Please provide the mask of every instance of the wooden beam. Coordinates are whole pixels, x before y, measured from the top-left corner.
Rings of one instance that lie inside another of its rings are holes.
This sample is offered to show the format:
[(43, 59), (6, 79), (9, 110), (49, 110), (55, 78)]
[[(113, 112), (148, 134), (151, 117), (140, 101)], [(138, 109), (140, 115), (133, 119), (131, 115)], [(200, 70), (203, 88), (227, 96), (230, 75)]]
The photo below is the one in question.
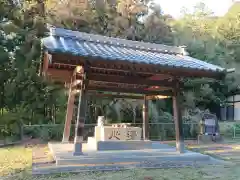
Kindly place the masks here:
[(69, 89), (68, 98), (67, 110), (66, 114), (65, 123), (63, 135), (62, 142), (68, 142), (69, 140), (70, 134), (71, 124), (73, 116), (74, 102), (75, 98), (75, 94), (72, 94), (71, 89), (71, 88)]
[[(87, 59), (82, 57), (60, 53), (52, 53), (53, 64), (54, 63), (63, 63), (71, 65), (83, 65), (87, 60), (90, 64), (91, 68), (98, 68), (108, 70), (119, 71), (129, 73), (133, 73), (132, 69), (134, 69), (134, 73), (142, 73), (155, 75), (156, 74), (166, 74), (174, 76), (185, 77), (202, 77), (219, 78), (225, 73), (223, 72), (214, 72), (207, 70), (196, 69), (180, 67), (175, 67), (156, 65), (152, 64), (148, 64), (132, 63), (127, 61), (121, 60), (113, 60), (109, 61), (108, 59), (102, 59), (91, 57)], [(120, 64), (124, 64), (121, 66), (117, 66), (121, 68), (111, 68), (113, 65), (113, 63)], [(99, 64), (105, 65), (103, 67), (99, 67)], [(141, 68), (144, 64), (145, 69), (141, 69)], [(127, 66), (128, 64), (128, 68), (124, 68)]]
[[(183, 67), (166, 66), (158, 64), (150, 64), (132, 63), (128, 61), (120, 60), (110, 61), (106, 59), (97, 59), (96, 61), (95, 59), (91, 65), (91, 68), (102, 69), (116, 71), (123, 72), (131, 74), (135, 74), (139, 73), (152, 75), (163, 74), (169, 75), (175, 77), (175, 76), (182, 77), (207, 77), (219, 79), (222, 76), (223, 72), (216, 72), (208, 70)], [(112, 68), (112, 63), (121, 64), (122, 64), (122, 66), (118, 66), (118, 68)], [(101, 61), (102, 63), (97, 64), (98, 61)], [(104, 65), (102, 66), (98, 66), (102, 64)], [(145, 68), (140, 68), (143, 67)]]
[(173, 115), (175, 124), (176, 142), (176, 148), (179, 153), (184, 153), (184, 142), (183, 127), (181, 111), (180, 96), (180, 90), (177, 83), (175, 90), (174, 88), (174, 94), (172, 98), (173, 98)]
[(77, 86), (81, 85), (82, 81), (78, 79), (74, 81), (71, 85), (72, 89), (73, 88)]
[[(88, 96), (90, 96), (102, 98), (117, 98), (122, 99), (120, 98), (125, 99), (141, 99), (141, 100), (145, 97), (142, 95), (135, 95), (121, 94), (103, 93), (93, 90), (91, 90), (87, 92)], [(150, 95), (146, 96), (146, 99), (149, 100), (163, 99), (170, 98), (171, 96), (155, 95)], [(79, 92), (81, 91), (76, 89), (71, 92), (71, 94), (77, 95), (75, 94), (81, 93)], [(129, 94), (131, 94), (130, 92)]]
[(100, 91), (111, 92), (128, 93), (138, 94), (151, 95), (163, 95), (170, 96), (172, 95), (172, 91), (171, 90), (165, 91), (149, 91), (142, 89), (136, 89), (130, 88), (132, 89), (115, 88), (99, 87), (94, 87), (90, 86), (86, 89), (91, 90)]
[(76, 66), (73, 72), (73, 75), (76, 75), (78, 73), (82, 73), (80, 74), (84, 73), (84, 69), (83, 66)]
[(160, 99), (164, 99), (172, 97), (170, 96), (157, 95), (153, 95), (151, 96), (146, 96), (146, 99), (149, 100)]
[(72, 72), (73, 71), (63, 70), (51, 68), (48, 68), (47, 75), (48, 76), (52, 79), (55, 80), (59, 81), (64, 82), (70, 83), (71, 82)]
[(74, 147), (74, 151), (73, 155), (77, 156), (82, 155), (82, 148), (83, 138), (84, 126), (86, 117), (87, 103), (87, 98), (86, 89), (88, 81), (86, 80), (87, 76), (86, 75), (87, 72), (84, 72), (84, 76), (82, 76), (82, 80), (81, 78), (82, 84), (79, 95), (77, 113), (77, 120), (75, 128), (75, 132)]
[(148, 108), (148, 101), (146, 97), (147, 96), (144, 96), (144, 100), (142, 112), (143, 122), (143, 140), (149, 140), (149, 123)]
[(150, 80), (142, 78), (134, 77), (119, 76), (113, 75), (94, 74), (93, 74), (89, 74), (89, 80), (105, 82), (121, 83), (130, 84), (139, 84), (153, 86), (169, 87), (173, 87), (173, 85), (174, 85), (172, 81), (164, 80)]
[(75, 156), (82, 155), (82, 151), (83, 135), (84, 127), (86, 116), (87, 97), (84, 90), (81, 90), (81, 92), (79, 96), (78, 106), (77, 113), (77, 120), (75, 130), (74, 148), (74, 154)]
[(99, 93), (95, 91), (96, 92), (92, 91), (93, 92), (89, 91), (88, 90), (88, 95), (91, 96), (103, 98), (110, 98), (108, 97), (115, 98), (130, 99), (143, 99), (143, 96), (129, 95), (113, 94), (108, 93), (108, 94)]
[(46, 52), (45, 51), (43, 61), (43, 65), (42, 72), (43, 76), (46, 76), (47, 74), (47, 72), (49, 64), (49, 56), (52, 56), (50, 55)]
[(151, 76), (147, 79), (152, 80), (157, 80), (155, 81), (160, 80), (164, 80), (173, 78), (173, 76), (166, 74), (158, 74), (156, 75)]
[(75, 95), (81, 92), (79, 89), (75, 89), (71, 92), (74, 96)]
[(67, 64), (61, 63), (51, 63), (53, 64), (49, 64), (49, 68), (57, 69), (61, 70), (65, 70), (74, 71), (74, 70), (76, 67), (76, 65)]

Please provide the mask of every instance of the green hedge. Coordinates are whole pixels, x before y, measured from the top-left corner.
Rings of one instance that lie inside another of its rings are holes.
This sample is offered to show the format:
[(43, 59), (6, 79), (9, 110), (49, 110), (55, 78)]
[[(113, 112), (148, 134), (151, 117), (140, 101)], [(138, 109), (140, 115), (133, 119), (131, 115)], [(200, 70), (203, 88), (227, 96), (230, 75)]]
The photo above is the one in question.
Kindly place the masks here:
[(31, 126), (24, 126), (24, 134), (25, 136), (29, 136), (33, 138), (39, 138), (46, 141), (51, 140), (61, 140), (62, 136), (62, 134), (64, 126), (62, 125), (35, 125)]

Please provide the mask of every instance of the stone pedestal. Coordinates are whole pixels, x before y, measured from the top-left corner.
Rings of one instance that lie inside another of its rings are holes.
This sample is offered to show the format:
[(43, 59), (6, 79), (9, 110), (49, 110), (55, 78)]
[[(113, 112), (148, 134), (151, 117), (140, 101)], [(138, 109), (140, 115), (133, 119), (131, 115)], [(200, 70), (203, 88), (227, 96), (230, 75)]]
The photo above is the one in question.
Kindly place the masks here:
[(131, 150), (136, 149), (141, 146), (141, 139), (142, 133), (142, 129), (138, 127), (132, 127), (128, 125), (130, 124), (115, 124), (111, 126), (102, 126), (103, 124), (98, 122), (98, 126), (95, 127), (95, 136), (93, 137), (89, 137), (88, 140), (87, 145), (89, 150)]
[(134, 140), (141, 140), (141, 134), (142, 129), (137, 127), (118, 127), (105, 126), (101, 127), (95, 127), (95, 138), (96, 140), (105, 141), (115, 141), (119, 140), (123, 141)]

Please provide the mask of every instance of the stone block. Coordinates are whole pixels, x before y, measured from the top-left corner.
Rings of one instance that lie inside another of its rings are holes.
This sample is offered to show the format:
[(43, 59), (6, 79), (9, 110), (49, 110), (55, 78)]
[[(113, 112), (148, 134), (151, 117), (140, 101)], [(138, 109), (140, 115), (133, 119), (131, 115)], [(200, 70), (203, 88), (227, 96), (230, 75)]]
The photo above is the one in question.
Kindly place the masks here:
[(123, 140), (127, 141), (128, 140), (140, 140), (142, 135), (142, 129), (138, 127), (126, 127), (128, 126), (123, 127), (119, 127), (113, 126), (115, 127), (107, 126), (96, 126), (95, 129), (95, 138), (96, 140), (105, 141), (110, 141)]

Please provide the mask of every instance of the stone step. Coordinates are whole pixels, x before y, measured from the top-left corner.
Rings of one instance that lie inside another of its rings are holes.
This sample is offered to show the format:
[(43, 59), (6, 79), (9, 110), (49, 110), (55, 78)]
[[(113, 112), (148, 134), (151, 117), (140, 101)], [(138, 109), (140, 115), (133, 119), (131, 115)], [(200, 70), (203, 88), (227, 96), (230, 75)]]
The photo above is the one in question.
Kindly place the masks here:
[(166, 144), (162, 144), (158, 142), (146, 141), (135, 140), (123, 141), (117, 140), (119, 141), (96, 141), (95, 138), (91, 137), (88, 140), (88, 145), (89, 149), (94, 150), (100, 151), (119, 150), (131, 150), (150, 149), (168, 149), (169, 147), (170, 146)]
[(57, 173), (57, 174), (61, 173), (78, 172), (83, 172), (92, 171), (90, 172), (97, 171), (108, 171), (127, 170), (136, 168), (149, 169), (154, 169), (158, 168), (162, 169), (169, 168), (178, 168), (191, 167), (195, 167), (193, 168), (209, 165), (217, 165), (217, 163), (213, 161), (202, 161), (194, 162), (190, 161), (178, 162), (172, 161), (174, 162), (168, 161), (164, 162), (163, 160), (162, 162), (154, 163), (150, 162), (138, 163), (135, 162), (122, 164), (115, 164), (109, 165), (109, 164), (89, 165), (84, 165), (86, 166), (80, 165), (60, 165), (56, 166), (54, 165), (50, 165), (38, 167), (37, 166), (33, 167), (32, 172), (33, 175), (37, 175), (50, 174)]
[(103, 156), (105, 155), (99, 156), (75, 156), (69, 157), (71, 156), (60, 157), (56, 157), (56, 165), (88, 165), (109, 164), (130, 163), (134, 162), (137, 163), (141, 163), (150, 161), (154, 163), (165, 161), (173, 161), (178, 162), (187, 161), (191, 162), (200, 161), (207, 161), (211, 158), (207, 155), (201, 155), (193, 153), (187, 153), (187, 155), (183, 154), (176, 154), (168, 153), (170, 154), (164, 153), (158, 153), (150, 155), (145, 154), (145, 155), (130, 154), (124, 153), (126, 154), (111, 156)]

